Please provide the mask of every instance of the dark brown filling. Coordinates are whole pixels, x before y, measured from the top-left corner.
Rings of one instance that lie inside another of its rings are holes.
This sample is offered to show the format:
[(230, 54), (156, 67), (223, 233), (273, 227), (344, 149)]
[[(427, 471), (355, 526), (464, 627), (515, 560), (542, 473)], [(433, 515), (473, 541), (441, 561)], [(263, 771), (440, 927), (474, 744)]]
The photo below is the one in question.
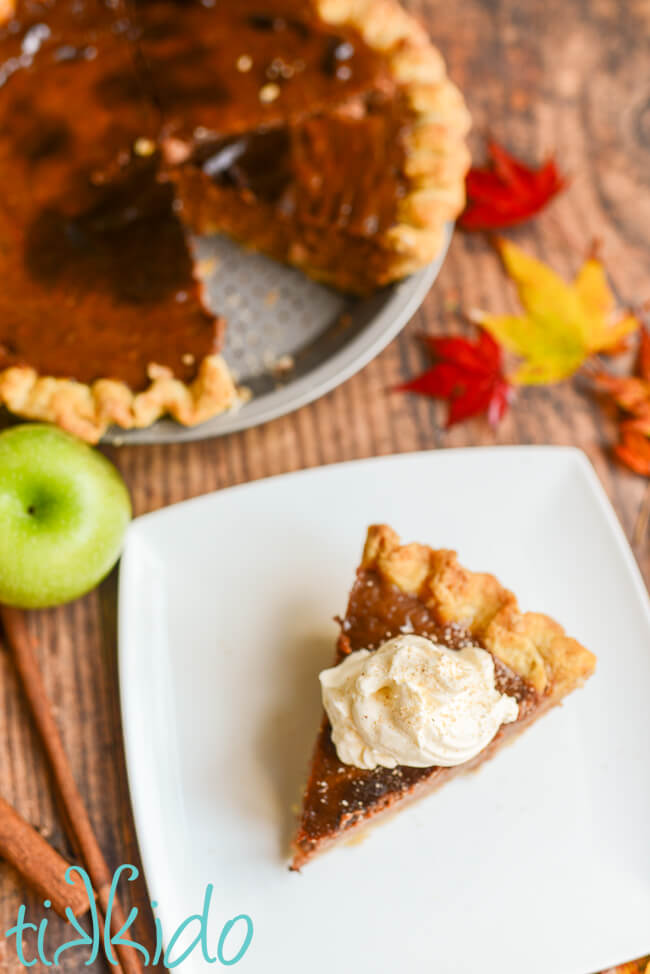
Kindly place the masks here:
[(158, 181), (158, 158), (154, 148), (155, 116), (144, 94), (124, 30), (124, 9), (111, 9), (98, 0), (57, 0), (52, 4), (21, 4), (16, 18), (0, 34), (0, 134), (0, 170), (4, 187), (0, 209), (0, 369), (14, 365), (32, 365), (39, 373), (90, 382), (101, 377), (119, 378), (136, 390), (146, 388), (150, 363), (166, 367), (186, 381), (195, 376), (198, 363), (220, 345), (221, 323), (204, 310), (183, 228), (173, 208), (173, 188)]
[[(370, 815), (393, 799), (409, 792), (422, 781), (447, 774), (456, 770), (447, 768), (417, 768), (402, 766), (392, 769), (380, 767), (370, 771), (343, 764), (338, 758), (331, 737), (331, 726), (325, 721), (318, 741), (312, 775), (308, 784), (301, 827), (300, 845), (305, 849)], [(376, 649), (387, 640), (405, 631), (428, 637), (452, 649), (459, 649), (469, 641), (467, 631), (457, 626), (442, 627), (423, 603), (388, 584), (375, 572), (360, 571), (351, 594), (338, 645), (337, 663), (349, 653), (363, 648)], [(499, 692), (515, 697), (519, 704), (518, 721), (525, 720), (540, 699), (533, 689), (495, 657), (495, 684)], [(504, 732), (502, 727), (494, 741)]]
[(316, 17), (312, 4), (303, 0), (217, 0), (214, 4), (191, 0), (136, 0), (136, 37), (149, 88), (163, 115), (165, 133), (190, 143), (208, 133), (217, 138), (293, 121), (376, 87), (391, 84), (384, 57), (372, 50), (353, 29), (331, 29)]
[(202, 144), (193, 152), (192, 165), (197, 167), (216, 185), (237, 190), (258, 200), (274, 203), (281, 198), (291, 181), (290, 157), (290, 136), (286, 127), (268, 128)]
[[(234, 190), (249, 204), (263, 203), (273, 205), (276, 220), (292, 221), (296, 225), (337, 229), (351, 236), (370, 237), (394, 224), (396, 202), (405, 191), (403, 134), (406, 112), (397, 100), (375, 96), (356, 101), (333, 113), (313, 115), (296, 124), (267, 127), (221, 139), (207, 139), (195, 145), (188, 166), (199, 170), (215, 187)], [(215, 207), (214, 222), (219, 223), (224, 197), (220, 194), (219, 207)], [(209, 190), (204, 182), (196, 185), (209, 197)], [(256, 211), (251, 207), (251, 220), (256, 218)]]
[(147, 369), (151, 363), (171, 369), (172, 373), (188, 381), (195, 375), (197, 363), (219, 349), (221, 324), (203, 309), (184, 232), (172, 209), (172, 187), (155, 181), (148, 164), (137, 159), (126, 168), (122, 181), (115, 180), (98, 192), (94, 206), (71, 216), (53, 207), (43, 207), (27, 230), (25, 242), (25, 266), (33, 293), (37, 290), (44, 305), (22, 301), (7, 309), (2, 319), (9, 325), (10, 340), (0, 348), (0, 367), (21, 363), (21, 348), (30, 350), (25, 360), (46, 375), (67, 376), (89, 383), (100, 377), (116, 377), (135, 390), (146, 388), (149, 380)]
[(396, 224), (399, 199), (407, 192), (404, 140), (409, 128), (409, 109), (398, 96), (389, 98), (378, 91), (326, 113), (318, 113), (293, 124), (267, 128), (222, 140), (209, 140), (195, 147), (191, 160), (175, 177), (183, 218), (199, 232), (222, 231), (280, 260), (291, 262), (347, 291), (369, 294), (388, 279), (395, 257), (385, 232)]

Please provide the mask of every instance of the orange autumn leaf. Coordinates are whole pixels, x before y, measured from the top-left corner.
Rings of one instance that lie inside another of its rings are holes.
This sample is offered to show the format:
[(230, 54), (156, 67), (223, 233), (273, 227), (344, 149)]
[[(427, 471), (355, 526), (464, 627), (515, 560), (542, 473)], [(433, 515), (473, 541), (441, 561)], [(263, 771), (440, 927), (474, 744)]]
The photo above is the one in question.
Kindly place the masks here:
[(619, 422), (620, 440), (613, 450), (618, 459), (636, 473), (650, 478), (650, 331), (644, 327), (641, 331), (636, 367), (636, 375), (626, 376), (614, 376), (606, 372), (597, 372), (594, 377), (596, 387), (607, 393), (623, 413), (629, 417)]
[(636, 371), (639, 377), (647, 383), (650, 383), (650, 329), (644, 327), (641, 331), (638, 354), (637, 358)]
[(605, 372), (597, 372), (594, 377), (597, 387), (610, 395), (613, 400), (622, 410), (640, 418), (650, 418), (650, 383), (635, 376), (614, 376)]
[(650, 440), (646, 434), (634, 428), (630, 428), (625, 423), (621, 425), (621, 437), (619, 442), (614, 448), (615, 456), (634, 472), (642, 476), (650, 477)]
[(523, 310), (521, 315), (497, 315), (478, 312), (472, 317), (501, 344), (523, 361), (510, 381), (519, 384), (543, 384), (557, 382), (572, 376), (591, 355), (616, 349), (624, 338), (639, 327), (638, 319), (632, 314), (618, 312), (601, 263), (594, 257), (588, 258), (573, 281), (568, 283), (543, 262), (529, 256), (510, 241), (498, 240), (497, 246), (506, 270), (516, 286)]
[(620, 965), (602, 972), (602, 974), (650, 974), (650, 956), (649, 956)]

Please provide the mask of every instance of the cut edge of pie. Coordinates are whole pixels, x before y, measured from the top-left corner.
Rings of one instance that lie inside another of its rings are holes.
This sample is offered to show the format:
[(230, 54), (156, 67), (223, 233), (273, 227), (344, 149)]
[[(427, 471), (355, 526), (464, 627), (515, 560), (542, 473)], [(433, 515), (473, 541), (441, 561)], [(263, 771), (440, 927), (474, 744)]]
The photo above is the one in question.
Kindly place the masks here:
[[(470, 161), (464, 138), (471, 122), (460, 91), (447, 79), (444, 62), (422, 26), (394, 0), (315, 0), (314, 7), (324, 24), (348, 26), (356, 30), (368, 46), (386, 57), (393, 77), (408, 106), (409, 130), (405, 137), (406, 150), (404, 164), (408, 190), (396, 204), (396, 222), (382, 233), (381, 244), (391, 256), (383, 284), (407, 275), (436, 257), (441, 247), (445, 225), (459, 214), (464, 204), (464, 177)], [(90, 442), (97, 442), (111, 424), (127, 429), (148, 426), (167, 413), (183, 425), (196, 425), (226, 410), (235, 409), (249, 397), (246, 390), (238, 389), (222, 355), (210, 354), (197, 363), (197, 375), (187, 383), (153, 361), (148, 366), (149, 385), (139, 392), (117, 378), (98, 378), (91, 383), (41, 373), (27, 363), (12, 364), (0, 372), (0, 403), (16, 415), (53, 423)], [(315, 277), (336, 284), (336, 279), (303, 262), (303, 269)], [(10, 18), (15, 4), (0, 5), (0, 22)]]
[[(198, 232), (225, 232), (245, 245), (298, 267), (314, 279), (362, 296), (418, 270), (439, 255), (448, 223), (456, 218), (465, 205), (465, 176), (471, 161), (465, 138), (472, 123), (462, 95), (447, 75), (444, 59), (424, 29), (396, 0), (314, 0), (313, 9), (328, 28), (350, 31), (380, 57), (394, 87), (392, 98), (399, 107), (399, 135), (393, 134), (403, 153), (399, 174), (402, 195), (394, 200), (393, 220), (368, 236), (336, 226), (303, 225), (303, 235), (288, 246), (284, 239), (274, 241), (268, 225), (271, 217), (261, 218), (259, 226), (250, 226), (245, 200), (231, 214), (224, 216), (218, 210), (225, 196), (191, 167), (180, 170), (179, 191), (185, 220)], [(371, 247), (371, 253), (381, 253), (381, 267), (364, 267), (363, 257), (349, 265), (342, 259), (332, 267), (318, 259), (323, 255), (309, 251), (309, 232), (317, 240), (327, 234), (331, 240), (339, 232), (351, 250)], [(346, 113), (361, 109), (359, 99), (352, 98), (304, 120), (323, 117), (331, 124), (338, 111), (340, 123)], [(201, 185), (206, 193), (197, 201)]]
[[(290, 869), (299, 870), (316, 855), (376, 820), (376, 815), (394, 813), (416, 798), (424, 797), (455, 776), (476, 768), (514, 737), (583, 683), (594, 672), (596, 657), (566, 632), (559, 623), (545, 614), (520, 611), (516, 597), (491, 574), (471, 572), (459, 564), (455, 551), (433, 549), (420, 543), (401, 544), (398, 536), (388, 525), (374, 525), (369, 528), (363, 554), (339, 637), (336, 664), (360, 645), (351, 645), (347, 635), (354, 623), (353, 597), (356, 585), (378, 586), (417, 607), (442, 632), (449, 632), (489, 651), (504, 680), (519, 688), (519, 717), (512, 724), (502, 725), (493, 741), (472, 760), (456, 767), (427, 769), (405, 768), (364, 771), (340, 763), (332, 743), (329, 723), (325, 715), (313, 754), (298, 829), (292, 843)], [(336, 801), (343, 807), (331, 808)], [(383, 638), (397, 634), (389, 631)], [(378, 616), (380, 629), (385, 625)]]
[(395, 0), (317, 0), (316, 6), (321, 19), (332, 26), (345, 25), (356, 30), (369, 47), (386, 55), (392, 76), (403, 93), (412, 118), (412, 126), (405, 136), (405, 172), (408, 188), (397, 208), (397, 223), (384, 233), (384, 243), (394, 252), (394, 262), (386, 282), (405, 276), (434, 259), (440, 251), (446, 224), (456, 218), (465, 205), (465, 176), (470, 164), (470, 154), (464, 139), (472, 123), (461, 92), (448, 78), (444, 60), (423, 26)]

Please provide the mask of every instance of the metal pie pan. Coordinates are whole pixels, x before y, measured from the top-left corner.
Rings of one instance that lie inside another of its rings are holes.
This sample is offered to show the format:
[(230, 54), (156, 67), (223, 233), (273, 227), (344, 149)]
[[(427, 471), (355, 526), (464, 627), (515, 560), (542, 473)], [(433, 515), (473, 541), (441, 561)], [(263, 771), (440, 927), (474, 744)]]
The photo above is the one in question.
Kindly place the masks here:
[(193, 244), (200, 267), (205, 271), (209, 306), (228, 319), (224, 356), (240, 384), (250, 388), (253, 397), (236, 411), (226, 412), (192, 428), (164, 418), (146, 429), (125, 431), (112, 426), (102, 441), (114, 444), (158, 444), (201, 440), (254, 427), (286, 414), (324, 395), (365, 366), (395, 337), (419, 307), (438, 274), (450, 242), (452, 229), (449, 225), (438, 259), (417, 273), (365, 299), (355, 299), (312, 281), (299, 271), (245, 250), (224, 237), (198, 237)]

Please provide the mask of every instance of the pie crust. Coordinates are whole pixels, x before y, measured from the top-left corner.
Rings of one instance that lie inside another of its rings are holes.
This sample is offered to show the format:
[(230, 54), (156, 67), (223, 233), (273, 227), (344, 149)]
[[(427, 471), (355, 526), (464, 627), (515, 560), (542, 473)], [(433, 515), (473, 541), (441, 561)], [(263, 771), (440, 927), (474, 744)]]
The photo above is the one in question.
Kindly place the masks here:
[[(470, 160), (464, 141), (470, 120), (459, 91), (446, 77), (444, 63), (422, 27), (394, 0), (314, 0), (309, 7), (327, 28), (355, 30), (372, 51), (378, 52), (387, 67), (407, 120), (404, 136), (404, 191), (395, 204), (395, 219), (371, 243), (381, 250), (382, 267), (372, 280), (359, 282), (358, 290), (365, 291), (408, 274), (434, 258), (440, 249), (445, 223), (454, 219), (464, 204), (464, 176)], [(91, 442), (96, 442), (111, 423), (126, 429), (147, 426), (166, 413), (182, 424), (195, 425), (226, 409), (236, 408), (247, 396), (237, 387), (217, 349), (200, 360), (191, 379), (179, 377), (172, 369), (153, 360), (147, 366), (148, 386), (136, 389), (117, 377), (100, 377), (88, 382), (70, 378), (44, 373), (28, 361), (12, 362), (0, 372), (0, 403), (19, 416), (52, 422)], [(340, 268), (324, 268), (297, 246), (285, 257), (313, 276), (353, 291), (356, 285), (342, 262)], [(181, 168), (166, 161), (167, 175), (173, 182)], [(181, 217), (191, 229), (202, 229), (189, 212)], [(10, 4), (0, 6), (0, 24), (11, 16)], [(283, 4), (261, 2), (257, 6), (274, 10)], [(166, 137), (163, 128), (157, 137), (164, 154)], [(253, 236), (243, 241), (253, 247), (264, 245)], [(292, 9), (293, 0), (286, 0), (287, 9)], [(142, 144), (152, 144), (147, 134)], [(296, 9), (303, 12), (305, 5), (297, 4)]]
[(406, 594), (417, 596), (435, 615), (442, 624), (454, 624), (462, 626), (487, 649), (542, 695), (558, 700), (581, 684), (594, 671), (595, 657), (577, 641), (567, 636), (563, 628), (549, 616), (532, 612), (521, 613), (516, 597), (491, 574), (471, 572), (459, 564), (456, 552), (444, 549), (436, 550), (421, 544), (400, 545), (400, 539), (389, 526), (380, 525), (369, 528), (361, 564), (364, 570), (375, 570), (385, 579)]
[(134, 392), (124, 383), (109, 379), (101, 379), (89, 384), (63, 378), (41, 376), (29, 366), (15, 366), (0, 372), (0, 401), (14, 414), (35, 420), (50, 422), (90, 443), (96, 443), (111, 424), (127, 429), (149, 426), (166, 413), (184, 425), (191, 426), (200, 423), (221, 412), (235, 407), (246, 399), (246, 390), (237, 388), (223, 358), (218, 354), (203, 358), (196, 378), (190, 384), (175, 378), (169, 370), (152, 364), (148, 370), (151, 382), (143, 392)]
[(451, 768), (409, 768), (362, 770), (340, 763), (332, 742), (329, 721), (324, 717), (314, 751), (298, 829), (292, 845), (291, 869), (297, 870), (322, 851), (383, 815), (399, 810), (413, 800), (426, 795), (454, 777), (476, 768), (574, 689), (579, 688), (594, 670), (596, 658), (549, 616), (520, 610), (515, 596), (492, 575), (472, 572), (460, 565), (455, 552), (415, 543), (402, 545), (396, 533), (384, 524), (369, 527), (363, 554), (339, 638), (336, 663), (364, 645), (371, 650), (401, 630), (395, 628), (403, 617), (409, 623), (405, 630), (439, 639), (454, 649), (472, 643), (492, 653), (498, 690), (514, 695), (520, 704), (518, 720), (502, 726), (490, 744), (471, 761)]
[(471, 160), (464, 140), (470, 126), (470, 118), (459, 89), (447, 78), (444, 61), (423, 27), (394, 0), (318, 0), (318, 11), (324, 21), (333, 25), (345, 23), (355, 28), (371, 48), (385, 52), (389, 60), (392, 75), (405, 96), (413, 118), (412, 127), (406, 136), (405, 168), (409, 183), (407, 193), (398, 208), (398, 223), (385, 234), (385, 244), (394, 251), (394, 260), (387, 281), (402, 277), (434, 259), (440, 249), (445, 224), (461, 212), (465, 203), (465, 175)]

